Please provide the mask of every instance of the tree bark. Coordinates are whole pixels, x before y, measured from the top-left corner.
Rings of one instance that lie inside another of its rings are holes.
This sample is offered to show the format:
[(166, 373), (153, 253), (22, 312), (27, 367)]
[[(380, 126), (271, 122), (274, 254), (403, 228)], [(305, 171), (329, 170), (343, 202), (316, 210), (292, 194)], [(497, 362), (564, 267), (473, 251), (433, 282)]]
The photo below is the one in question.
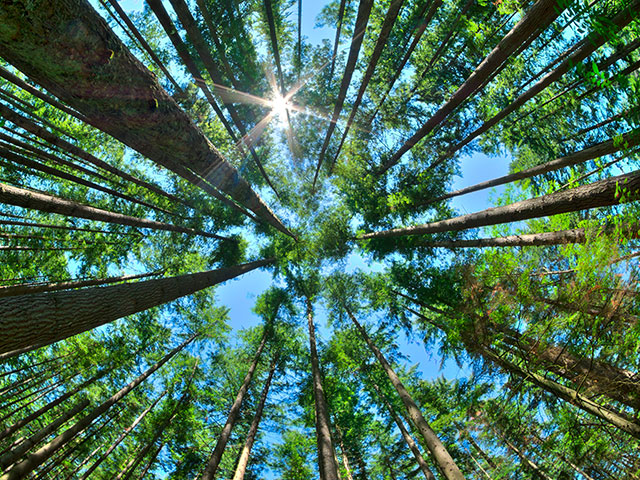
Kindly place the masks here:
[(405, 440), (426, 480), (435, 480), (435, 476), (429, 467), (421, 453), (416, 443), (409, 433), (402, 420), (382, 393), (377, 385), (373, 384), (374, 387), (387, 408), (392, 418), (400, 431), (403, 438)]
[(345, 141), (352, 123), (355, 117), (367, 87), (372, 77), (380, 57), (387, 42), (393, 26), (398, 16), (404, 0), (392, 0), (389, 6), (373, 51), (369, 59), (367, 70), (362, 78), (358, 92), (354, 101), (343, 133), (335, 155), (329, 170), (332, 170), (333, 166), (337, 160), (341, 149)]
[(509, 449), (513, 451), (519, 457), (521, 461), (527, 468), (533, 472), (535, 476), (541, 480), (553, 480), (550, 476), (545, 473), (539, 466), (527, 457), (524, 453), (508, 440), (503, 436), (499, 434), (499, 435), (505, 443)]
[(0, 352), (7, 352), (31, 346), (49, 344), (118, 319), (196, 292), (270, 263), (273, 260), (262, 260), (246, 264), (205, 272), (104, 287), (94, 287), (71, 291), (41, 293), (8, 298), (0, 300)]
[(196, 339), (198, 335), (195, 334), (172, 350), (158, 362), (153, 365), (137, 378), (125, 386), (103, 403), (62, 433), (4, 473), (0, 478), (0, 480), (19, 480), (32, 472), (50, 458), (70, 440), (78, 434), (88, 428), (92, 423), (96, 419), (106, 412), (140, 384), (166, 363), (185, 347)]
[(367, 344), (374, 354), (396, 390), (401, 398), (408, 412), (411, 419), (423, 438), (437, 465), (447, 480), (463, 480), (464, 477), (451, 456), (435, 433), (428, 424), (417, 405), (380, 351), (372, 341), (366, 332), (349, 309), (345, 307), (347, 313)]
[[(446, 157), (441, 157), (436, 163), (431, 165), (431, 169), (468, 144), (474, 139), (487, 131), (518, 108), (536, 96), (552, 83), (559, 79), (572, 68), (580, 63), (604, 44), (608, 39), (608, 33), (592, 32), (571, 55), (566, 58), (560, 65), (540, 79), (537, 83), (521, 94), (505, 108), (484, 123), (446, 153)], [(607, 22), (608, 28), (615, 27), (622, 29), (633, 20), (634, 14), (640, 7), (640, 1), (635, 0)]]
[(250, 454), (256, 437), (272, 379), (276, 369), (278, 357), (276, 356), (272, 361), (268, 376), (266, 380), (256, 411), (248, 432), (242, 452), (238, 461), (234, 475), (233, 480), (243, 480), (248, 463)]
[(588, 161), (603, 156), (612, 154), (621, 150), (634, 147), (640, 143), (640, 130), (639, 128), (622, 135), (622, 139), (612, 139), (592, 146), (582, 150), (528, 169), (524, 170), (483, 182), (451, 192), (434, 199), (418, 203), (419, 206), (426, 206), (437, 202), (484, 189), (501, 185), (519, 180), (526, 179), (539, 175)]
[(395, 165), (405, 153), (409, 151), (415, 144), (426, 136), (445, 120), (445, 118), (466, 100), (476, 94), (484, 82), (520, 47), (530, 45), (545, 28), (549, 25), (561, 14), (565, 7), (558, 4), (557, 0), (538, 0), (522, 18), (500, 42), (450, 98), (434, 115), (387, 160), (382, 164), (377, 173), (382, 174)]
[(83, 474), (80, 478), (82, 480), (88, 479), (91, 474), (117, 447), (129, 434), (146, 416), (158, 403), (165, 395), (168, 392), (165, 390), (162, 394), (133, 421), (112, 444)]
[(306, 301), (306, 311), (308, 323), (313, 389), (313, 393), (315, 408), (315, 421), (319, 468), (321, 480), (339, 480), (338, 467), (335, 458), (335, 450), (331, 436), (330, 420), (326, 398), (322, 382), (315, 336), (315, 329), (313, 321), (313, 309), (311, 301), (307, 296)]
[(357, 61), (360, 50), (368, 23), (373, 4), (373, 0), (360, 0), (356, 21), (348, 57), (337, 98), (329, 125), (319, 157), (318, 164), (314, 176), (312, 189), (315, 190), (318, 177), (332, 134), (335, 129), (338, 120), (343, 107), (346, 96)]
[(517, 202), (509, 205), (490, 208), (479, 212), (421, 225), (369, 233), (363, 235), (357, 238), (364, 239), (394, 237), (408, 235), (418, 235), (451, 231), (456, 231), (485, 226), (507, 223), (599, 207), (617, 205), (623, 200), (635, 200), (640, 189), (640, 170), (631, 173), (609, 178), (571, 189)]
[(346, 5), (347, 0), (340, 0), (338, 12), (338, 18), (336, 32), (331, 60), (331, 63), (329, 73), (329, 82), (333, 81), (332, 80), (335, 69), (335, 61), (337, 57), (340, 40), (342, 25), (344, 17), (344, 13)]
[(457, 249), (462, 248), (506, 247), (542, 246), (545, 245), (562, 245), (576, 243), (584, 243), (586, 240), (585, 230), (583, 228), (551, 232), (547, 232), (528, 234), (513, 235), (502, 237), (435, 241), (429, 241), (419, 242), (413, 245), (423, 247)]
[(27, 1), (21, 0), (0, 8), (0, 55), (35, 81), (86, 117), (89, 122), (155, 162), (181, 174), (182, 170), (192, 170), (270, 223), (274, 227), (286, 234), (290, 234), (233, 166), (226, 161), (189, 117), (161, 87), (152, 73), (134, 57), (89, 3), (79, 0), (66, 0), (57, 2), (54, 9), (46, 0)]
[(225, 424), (214, 449), (210, 456), (205, 469), (200, 480), (212, 480), (214, 479), (223, 454), (235, 423), (239, 415), (244, 397), (250, 385), (253, 376), (266, 343), (268, 330), (265, 325), (261, 341), (257, 349), (252, 362), (230, 410)]
[(0, 298), (14, 296), (73, 289), (84, 287), (104, 285), (154, 276), (163, 274), (160, 272), (151, 272), (149, 273), (134, 275), (125, 275), (100, 279), (70, 281), (41, 284), (27, 284), (8, 286), (0, 286)]
[(197, 235), (220, 240), (225, 240), (222, 236), (189, 228), (113, 212), (41, 192), (33, 191), (0, 183), (0, 202), (29, 209), (33, 209), (49, 213), (55, 213), (68, 216), (129, 226)]

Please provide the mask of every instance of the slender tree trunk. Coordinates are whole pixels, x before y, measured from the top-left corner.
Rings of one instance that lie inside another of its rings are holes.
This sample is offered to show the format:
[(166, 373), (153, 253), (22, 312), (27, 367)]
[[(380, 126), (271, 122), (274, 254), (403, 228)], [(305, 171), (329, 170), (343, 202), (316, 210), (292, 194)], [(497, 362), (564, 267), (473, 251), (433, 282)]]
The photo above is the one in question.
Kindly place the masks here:
[(354, 102), (342, 136), (330, 168), (331, 171), (338, 157), (340, 152), (345, 141), (352, 123), (355, 117), (367, 87), (372, 77), (380, 57), (387, 42), (393, 26), (398, 16), (404, 0), (392, 0), (389, 6), (373, 51), (370, 57), (366, 72), (360, 82), (360, 86), (356, 98)]
[(495, 463), (487, 453), (480, 446), (473, 437), (470, 433), (463, 429), (463, 437), (470, 443), (474, 450), (478, 452), (478, 453), (493, 470), (497, 467)]
[(205, 272), (104, 287), (94, 287), (78, 290), (40, 293), (7, 298), (0, 300), (0, 331), (4, 333), (0, 338), (0, 352), (8, 352), (34, 345), (50, 344), (131, 314), (172, 301), (183, 296), (191, 294), (270, 263), (273, 260), (262, 260), (246, 264)]
[(402, 436), (413, 455), (426, 480), (435, 480), (435, 477), (421, 453), (416, 443), (405, 426), (403, 421), (379, 389), (377, 385), (373, 384), (380, 398), (384, 403), (397, 426), (400, 431)]
[(329, 82), (332, 81), (335, 68), (335, 61), (337, 57), (340, 40), (342, 25), (344, 17), (344, 13), (346, 6), (347, 0), (340, 0), (338, 12), (338, 18), (336, 32), (333, 49), (330, 68), (329, 73)]
[(93, 421), (105, 413), (113, 406), (122, 400), (124, 397), (166, 363), (185, 347), (196, 339), (198, 334), (192, 336), (171, 351), (157, 363), (153, 365), (137, 378), (125, 386), (115, 394), (69, 428), (49, 442), (4, 473), (0, 478), (0, 480), (17, 480), (23, 478), (41, 465), (54, 455), (57, 451), (63, 447), (75, 436), (89, 427)]
[(342, 435), (341, 434), (338, 426), (336, 424), (336, 431), (338, 434), (338, 440), (340, 448), (342, 463), (346, 474), (347, 480), (354, 480), (348, 458)]
[(104, 285), (149, 277), (163, 274), (160, 272), (151, 272), (137, 275), (125, 275), (100, 279), (70, 281), (41, 284), (26, 284), (10, 286), (4, 286), (0, 287), (0, 298), (21, 295), (25, 295), (38, 293), (72, 289), (84, 287)]
[[(522, 377), (559, 398), (572, 404), (578, 408), (599, 418), (609, 424), (637, 438), (640, 438), (640, 424), (630, 419), (625, 415), (612, 409), (604, 407), (600, 405), (583, 395), (572, 389), (547, 378), (532, 371), (526, 370), (512, 362), (507, 360), (492, 350), (487, 348), (482, 348), (479, 352), (482, 356), (500, 366), (507, 371)], [(477, 346), (473, 348), (477, 350)]]
[(27, 452), (37, 445), (40, 441), (56, 431), (59, 427), (84, 410), (91, 403), (87, 400), (83, 400), (75, 406), (35, 433), (5, 454), (0, 457), (0, 468), (4, 470), (24, 456)]
[(66, 400), (101, 378), (110, 371), (105, 369), (77, 386), (51, 402), (25, 417), (14, 423), (0, 432), (0, 441), (8, 437), (23, 427), (55, 407), (61, 404)]
[[(106, 230), (76, 227), (71, 227), (63, 225), (47, 224), (32, 222), (13, 220), (0, 220), (0, 225), (20, 226), (33, 227), (48, 229), (61, 230), (79, 232), (104, 233), (103, 234), (130, 236), (144, 236), (143, 234), (137, 231), (131, 232), (114, 232)], [(7, 216), (7, 213), (1, 214)]]
[(622, 135), (622, 139), (617, 138), (602, 142), (582, 150), (531, 168), (483, 182), (451, 192), (431, 200), (425, 202), (421, 202), (417, 205), (423, 206), (469, 193), (505, 184), (539, 175), (584, 162), (636, 146), (640, 143), (640, 129), (637, 129)]
[(506, 247), (541, 246), (546, 245), (561, 245), (577, 243), (585, 243), (586, 239), (585, 230), (581, 228), (568, 230), (527, 234), (510, 235), (502, 237), (433, 241), (421, 241), (414, 244), (414, 246), (423, 247), (456, 249), (465, 248)]
[(26, 365), (22, 367), (6, 372), (0, 373), (0, 378), (6, 376), (11, 375), (35, 368), (36, 367), (48, 364), (68, 357), (72, 354), (67, 354), (65, 355), (57, 356), (34, 364)]
[[(0, 8), (0, 21), (5, 27), (0, 34), (0, 55), (60, 99), (84, 115), (90, 123), (157, 163), (175, 171), (180, 175), (183, 170), (192, 170), (253, 211), (283, 233), (290, 234), (233, 166), (225, 160), (184, 112), (158, 83), (154, 75), (134, 57), (89, 3), (79, 0), (70, 0), (52, 10), (46, 0), (29, 1), (22, 0)], [(68, 29), (70, 24), (78, 27), (71, 35)], [(70, 57), (68, 51), (80, 52)], [(67, 45), (65, 49), (57, 48), (61, 44)], [(52, 64), (58, 65), (56, 69), (51, 69)]]
[(112, 444), (83, 474), (80, 478), (82, 480), (88, 479), (91, 474), (117, 447), (131, 432), (146, 416), (158, 403), (165, 395), (168, 392), (165, 390), (159, 397), (136, 418), (129, 427), (125, 428), (122, 433)]
[(499, 43), (443, 106), (411, 137), (386, 161), (382, 165), (377, 173), (382, 174), (395, 165), (405, 153), (409, 151), (415, 144), (426, 136), (445, 120), (463, 101), (475, 95), (483, 84), (517, 49), (531, 44), (544, 29), (549, 25), (561, 14), (565, 7), (561, 5), (555, 0), (538, 0), (505, 37)]
[(131, 216), (113, 212), (59, 197), (45, 193), (20, 188), (0, 183), (0, 202), (6, 204), (13, 205), (29, 209), (33, 209), (49, 213), (55, 213), (67, 216), (111, 223), (134, 227), (176, 232), (202, 236), (222, 240), (227, 239), (218, 235), (189, 228)]
[(253, 360), (229, 412), (227, 420), (219, 437), (215, 447), (209, 458), (207, 465), (201, 477), (201, 480), (213, 480), (215, 476), (227, 443), (239, 415), (244, 397), (249, 387), (254, 373), (256, 369), (267, 340), (267, 326), (265, 326), (263, 336), (254, 356)]
[(536, 477), (542, 480), (553, 480), (550, 476), (545, 473), (538, 465), (531, 460), (519, 449), (502, 435), (498, 433), (498, 434), (505, 443), (509, 449), (513, 451), (519, 457), (521, 461), (527, 468), (533, 472)]
[(453, 459), (435, 433), (428, 424), (417, 405), (410, 395), (380, 351), (372, 341), (366, 332), (348, 308), (346, 308), (347, 313), (367, 344), (374, 354), (393, 385), (397, 391), (407, 410), (412, 421), (419, 431), (439, 468), (447, 480), (463, 480), (464, 478), (461, 472)]
[(331, 432), (329, 415), (327, 403), (322, 382), (315, 336), (315, 329), (313, 321), (313, 309), (310, 298), (306, 297), (306, 309), (308, 324), (312, 373), (313, 381), (313, 393), (315, 408), (315, 421), (319, 468), (321, 480), (339, 480), (338, 469), (335, 459), (335, 450), (331, 436)]
[(585, 210), (598, 207), (617, 205), (623, 200), (629, 201), (635, 199), (640, 189), (640, 170), (632, 173), (606, 179), (571, 189), (517, 202), (504, 206), (490, 208), (479, 212), (421, 225), (363, 234), (360, 239), (395, 237), (407, 235), (418, 235), (451, 231), (456, 231), (479, 227), (513, 222), (563, 213)]
[(156, 460), (162, 449), (164, 448), (165, 444), (164, 442), (161, 442), (158, 447), (152, 454), (150, 458), (145, 467), (138, 477), (138, 480), (143, 480), (152, 466)]
[(315, 172), (312, 189), (315, 190), (318, 175), (324, 159), (331, 137), (341, 113), (353, 73), (355, 69), (358, 57), (368, 23), (373, 4), (373, 0), (360, 0), (356, 21), (348, 57), (334, 109), (319, 157), (318, 165)]
[(250, 453), (256, 437), (272, 379), (276, 369), (278, 357), (276, 356), (272, 361), (268, 376), (265, 383), (254, 417), (249, 429), (234, 475), (233, 480), (243, 480), (249, 460)]
[[(571, 55), (568, 55), (560, 65), (540, 79), (536, 84), (521, 94), (511, 103), (501, 111), (490, 119), (486, 121), (463, 140), (448, 151), (446, 157), (442, 157), (430, 167), (435, 166), (468, 144), (474, 139), (487, 131), (518, 108), (526, 103), (544, 90), (548, 86), (559, 79), (572, 68), (580, 63), (604, 44), (608, 39), (610, 33), (592, 32)], [(640, 8), (640, 0), (635, 0), (630, 4), (625, 6), (621, 12), (607, 21), (608, 28), (622, 29), (633, 20), (635, 12)]]

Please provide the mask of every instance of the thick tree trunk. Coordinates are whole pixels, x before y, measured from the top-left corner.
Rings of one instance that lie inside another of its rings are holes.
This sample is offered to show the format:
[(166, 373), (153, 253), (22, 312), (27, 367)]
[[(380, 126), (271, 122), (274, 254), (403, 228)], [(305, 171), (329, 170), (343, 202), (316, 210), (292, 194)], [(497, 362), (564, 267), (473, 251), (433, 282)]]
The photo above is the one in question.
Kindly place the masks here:
[(262, 260), (247, 264), (205, 272), (104, 287), (93, 287), (79, 290), (60, 292), (49, 292), (8, 298), (0, 300), (0, 352), (7, 352), (31, 346), (49, 344), (118, 319), (196, 292), (270, 263), (273, 260)]
[(412, 421), (417, 428), (424, 440), (426, 445), (439, 468), (447, 480), (463, 480), (464, 477), (451, 456), (435, 433), (428, 424), (417, 405), (413, 399), (380, 351), (348, 308), (345, 309), (347, 313), (367, 344), (374, 354), (396, 390), (401, 398), (407, 410)]
[(369, 59), (367, 69), (364, 75), (360, 81), (360, 86), (354, 102), (338, 147), (330, 168), (331, 171), (338, 157), (340, 152), (345, 141), (352, 123), (355, 117), (367, 87), (372, 77), (380, 57), (387, 42), (393, 26), (398, 16), (404, 0), (392, 0), (386, 14), (373, 51)]
[(276, 356), (272, 361), (268, 376), (265, 382), (256, 411), (248, 432), (234, 475), (233, 480), (243, 480), (246, 470), (251, 452), (257, 433), (273, 376), (277, 365), (278, 357)]
[(318, 164), (314, 176), (313, 184), (312, 188), (315, 189), (320, 169), (322, 165), (331, 137), (341, 113), (353, 73), (355, 69), (358, 57), (368, 23), (373, 4), (373, 0), (360, 0), (357, 16), (350, 48), (345, 69), (331, 119), (319, 157)]
[(395, 165), (405, 153), (409, 151), (415, 144), (426, 136), (445, 120), (462, 102), (476, 94), (485, 82), (517, 49), (531, 44), (543, 30), (555, 20), (565, 8), (555, 0), (538, 0), (512, 29), (498, 44), (443, 106), (411, 137), (387, 160), (383, 163), (377, 173), (382, 174)]
[(374, 384), (375, 389), (387, 408), (392, 418), (400, 431), (402, 436), (413, 455), (426, 480), (435, 480), (435, 477), (421, 453), (418, 446), (405, 426), (404, 423), (400, 417), (395, 411), (393, 407), (381, 392), (378, 387)]
[(265, 326), (263, 335), (252, 362), (230, 410), (225, 424), (214, 449), (210, 456), (205, 469), (200, 480), (212, 480), (214, 479), (223, 454), (232, 431), (238, 418), (244, 397), (247, 392), (256, 369), (267, 340), (267, 326)]
[(315, 329), (313, 321), (313, 309), (310, 298), (306, 297), (306, 311), (308, 323), (313, 389), (313, 393), (315, 409), (315, 420), (317, 447), (320, 476), (321, 480), (338, 480), (339, 476), (337, 463), (335, 459), (335, 450), (331, 436), (331, 431), (328, 407), (324, 391), (320, 369), (315, 334)]
[[(572, 68), (579, 64), (604, 44), (608, 40), (610, 33), (593, 32), (580, 44), (580, 48), (576, 49), (557, 67), (542, 78), (533, 86), (521, 94), (511, 103), (501, 111), (485, 122), (462, 141), (449, 150), (446, 157), (441, 157), (432, 167), (443, 161), (449, 156), (464, 147), (480, 135), (486, 132), (504, 118), (536, 96), (552, 83), (559, 79)], [(614, 17), (607, 21), (608, 29), (614, 27), (621, 30), (634, 19), (634, 14), (640, 7), (640, 0), (635, 0)]]
[(111, 445), (83, 474), (80, 478), (80, 480), (88, 479), (91, 474), (117, 447), (130, 433), (146, 416), (158, 403), (165, 395), (167, 392), (166, 390), (162, 394), (133, 421)]
[(479, 227), (513, 222), (563, 213), (585, 210), (598, 207), (610, 206), (619, 204), (621, 200), (627, 201), (636, 199), (640, 188), (640, 170), (632, 173), (606, 179), (571, 189), (517, 202), (509, 205), (490, 208), (479, 212), (421, 225), (364, 234), (359, 239), (381, 238), (436, 233), (448, 231), (456, 231)]
[(621, 150), (634, 147), (640, 143), (640, 130), (637, 129), (622, 135), (622, 139), (617, 138), (602, 142), (582, 150), (528, 169), (517, 172), (473, 185), (444, 195), (429, 201), (419, 203), (418, 205), (423, 206), (469, 193), (513, 182), (519, 180), (526, 179), (563, 168), (585, 162), (603, 156), (612, 154)]
[(512, 235), (503, 237), (434, 241), (427, 241), (415, 243), (414, 246), (418, 246), (434, 248), (446, 248), (450, 249), (469, 248), (500, 247), (520, 247), (529, 246), (560, 245), (576, 243), (584, 243), (586, 240), (585, 230), (581, 228), (575, 229), (551, 232), (547, 232), (528, 234)]
[(49, 213), (55, 213), (68, 216), (129, 226), (197, 235), (220, 240), (226, 239), (218, 235), (189, 228), (113, 212), (41, 192), (28, 190), (0, 183), (0, 202), (5, 204), (18, 206), (29, 209), (33, 209)]
[(158, 362), (153, 365), (137, 378), (125, 386), (115, 394), (75, 424), (33, 453), (28, 456), (21, 462), (16, 464), (1, 476), (0, 480), (19, 480), (32, 472), (50, 458), (70, 440), (78, 434), (86, 429), (99, 417), (124, 398), (124, 397), (166, 363), (185, 347), (196, 339), (198, 334), (192, 336), (171, 351)]
[(92, 286), (106, 285), (114, 283), (125, 282), (132, 280), (161, 275), (163, 272), (152, 272), (148, 273), (135, 275), (125, 275), (100, 279), (70, 281), (41, 284), (27, 284), (8, 286), (0, 286), (0, 298), (14, 296), (73, 289)]
[(133, 56), (87, 1), (67, 0), (56, 2), (55, 8), (46, 0), (28, 1), (22, 0), (0, 7), (0, 55), (60, 99), (84, 115), (91, 124), (111, 135), (155, 162), (181, 174), (182, 170), (192, 170), (262, 217), (280, 231), (290, 234), (233, 166), (225, 160), (188, 116), (162, 88), (152, 73)]

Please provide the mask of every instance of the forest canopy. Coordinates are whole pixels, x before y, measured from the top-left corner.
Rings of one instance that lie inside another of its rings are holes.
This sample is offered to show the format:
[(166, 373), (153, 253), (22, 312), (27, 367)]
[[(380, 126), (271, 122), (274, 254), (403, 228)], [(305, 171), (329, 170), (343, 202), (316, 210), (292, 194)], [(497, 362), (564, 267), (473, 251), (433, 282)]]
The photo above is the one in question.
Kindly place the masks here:
[[(400, 479), (579, 480), (640, 479), (640, 322), (638, 287), (640, 169), (640, 0), (29, 0), (0, 1), (0, 479), (162, 479), (393, 480)], [(241, 303), (251, 302), (253, 324), (243, 327), (217, 286)], [(265, 289), (253, 283), (257, 271), (269, 276)], [(467, 168), (471, 161), (481, 164), (480, 174)]]

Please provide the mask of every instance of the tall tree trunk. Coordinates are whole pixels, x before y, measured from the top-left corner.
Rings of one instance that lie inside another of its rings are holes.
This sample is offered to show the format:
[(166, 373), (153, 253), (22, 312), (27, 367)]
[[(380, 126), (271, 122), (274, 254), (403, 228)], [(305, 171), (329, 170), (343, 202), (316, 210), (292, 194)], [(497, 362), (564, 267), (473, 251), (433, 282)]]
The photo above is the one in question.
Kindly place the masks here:
[(92, 287), (79, 290), (41, 293), (0, 299), (0, 331), (4, 332), (0, 339), (0, 352), (9, 352), (31, 346), (39, 346), (52, 343), (134, 313), (172, 301), (183, 296), (191, 294), (273, 262), (269, 259), (222, 269), (106, 287)]
[(168, 392), (165, 390), (162, 394), (133, 421), (110, 446), (83, 474), (80, 478), (80, 480), (88, 479), (91, 474), (117, 447), (130, 433), (146, 416), (158, 403), (165, 395)]
[[(448, 150), (445, 157), (440, 157), (431, 167), (435, 166), (468, 144), (474, 139), (487, 131), (518, 108), (536, 96), (552, 83), (559, 79), (572, 68), (579, 64), (604, 44), (610, 36), (609, 30), (605, 32), (592, 32), (585, 40), (580, 43), (580, 48), (576, 49), (557, 67), (542, 78), (533, 86), (521, 94), (505, 108), (485, 122), (454, 147)], [(635, 0), (628, 5), (624, 7), (620, 13), (607, 20), (608, 29), (616, 28), (616, 30), (623, 28), (631, 22), (635, 17), (634, 13), (640, 8), (640, 0)]]
[(202, 236), (222, 240), (227, 239), (218, 235), (189, 228), (137, 217), (122, 214), (94, 207), (45, 193), (16, 187), (0, 183), (0, 203), (51, 213), (55, 213), (67, 216), (111, 223), (134, 227), (183, 233)]
[(463, 476), (450, 454), (426, 421), (417, 405), (398, 377), (384, 357), (381, 352), (372, 341), (366, 332), (349, 309), (345, 307), (347, 313), (361, 335), (378, 360), (383, 369), (401, 398), (407, 410), (412, 421), (417, 428), (424, 440), (426, 445), (443, 475), (449, 480), (464, 480)]
[(315, 336), (315, 329), (313, 321), (313, 309), (310, 297), (306, 297), (306, 311), (308, 323), (313, 389), (313, 393), (315, 408), (315, 420), (317, 447), (320, 476), (321, 480), (339, 480), (338, 467), (335, 458), (335, 450), (331, 436), (330, 422), (327, 402), (323, 388)]
[(73, 289), (84, 287), (104, 285), (149, 277), (163, 274), (161, 272), (152, 272), (148, 273), (133, 275), (126, 275), (89, 280), (76, 280), (52, 283), (38, 284), (27, 284), (8, 286), (0, 286), (0, 298), (14, 296)]
[(42, 440), (49, 435), (57, 430), (61, 426), (72, 418), (77, 415), (91, 403), (87, 400), (83, 400), (66, 412), (44, 427), (37, 431), (27, 439), (17, 445), (8, 452), (0, 457), (0, 469), (4, 470), (11, 465), (19, 460), (25, 454), (34, 447)]
[[(595, 402), (589, 398), (568, 387), (562, 385), (535, 372), (523, 369), (522, 367), (506, 359), (489, 348), (481, 347), (479, 353), (485, 358), (491, 361), (505, 370), (515, 374), (527, 380), (557, 397), (572, 404), (578, 408), (599, 418), (609, 424), (635, 437), (640, 439), (640, 424), (633, 420), (628, 418), (625, 414), (603, 406)], [(474, 350), (478, 350), (478, 346), (474, 346)]]
[(523, 452), (507, 439), (499, 433), (498, 434), (505, 443), (509, 449), (513, 451), (518, 456), (525, 467), (533, 472), (535, 476), (541, 480), (553, 480), (550, 476), (545, 473), (538, 465), (526, 456)]
[[(0, 21), (5, 27), (0, 34), (0, 55), (60, 99), (84, 115), (90, 123), (157, 163), (175, 171), (180, 175), (183, 170), (192, 170), (270, 223), (274, 227), (286, 234), (290, 233), (236, 170), (211, 144), (203, 133), (158, 83), (153, 74), (134, 57), (89, 3), (79, 0), (71, 0), (52, 9), (46, 0), (31, 1), (21, 0), (0, 8)], [(56, 69), (51, 69), (52, 64), (58, 65)], [(66, 45), (62, 50), (58, 45)]]
[(329, 82), (332, 81), (335, 68), (335, 63), (338, 53), (339, 46), (342, 27), (347, 0), (340, 0), (337, 23), (336, 32), (333, 49), (330, 68), (329, 73)]
[(323, 162), (331, 137), (341, 113), (353, 73), (355, 69), (358, 57), (368, 23), (373, 4), (373, 0), (360, 0), (357, 16), (348, 57), (334, 109), (319, 157), (318, 164), (314, 176), (312, 188), (314, 191), (317, 181), (319, 172)]
[(413, 455), (426, 480), (435, 480), (435, 477), (422, 455), (416, 443), (407, 429), (399, 415), (395, 411), (392, 405), (388, 401), (377, 385), (373, 384), (376, 391), (388, 410), (392, 418), (400, 431), (402, 436)]
[(556, 0), (537, 0), (535, 4), (528, 10), (522, 18), (489, 54), (443, 106), (411, 137), (387, 160), (383, 163), (377, 173), (382, 174), (395, 165), (405, 153), (409, 151), (415, 144), (426, 136), (445, 120), (462, 102), (476, 94), (488, 78), (518, 49), (531, 44), (544, 29), (549, 25), (561, 14), (565, 7)]
[(277, 365), (278, 357), (277, 354), (272, 361), (268, 376), (265, 382), (256, 411), (248, 432), (234, 475), (233, 480), (243, 480), (249, 460), (250, 453), (256, 437), (272, 379)]
[(513, 222), (563, 213), (578, 211), (599, 207), (617, 205), (622, 200), (634, 199), (640, 189), (640, 170), (632, 173), (606, 179), (571, 189), (517, 202), (504, 206), (490, 208), (479, 212), (416, 226), (369, 233), (363, 235), (357, 238), (364, 239), (394, 237), (408, 235), (417, 235), (462, 230), (479, 227)]
[(209, 458), (207, 465), (201, 477), (201, 480), (213, 480), (215, 476), (227, 443), (239, 415), (244, 397), (249, 387), (267, 340), (268, 327), (265, 324), (263, 335), (252, 362), (230, 410), (225, 424), (219, 436), (215, 447)]
[(337, 159), (341, 149), (345, 141), (352, 123), (355, 117), (367, 87), (372, 77), (380, 57), (387, 42), (393, 26), (398, 16), (404, 0), (392, 0), (389, 6), (373, 51), (369, 59), (367, 69), (360, 82), (360, 86), (354, 102), (343, 133), (330, 168), (331, 171)]
[(413, 246), (423, 247), (456, 249), (463, 248), (507, 247), (541, 246), (546, 245), (561, 245), (577, 243), (585, 243), (586, 239), (585, 228), (574, 229), (551, 232), (512, 235), (501, 237), (470, 239), (427, 241), (421, 241), (413, 244)]
[(138, 480), (143, 480), (144, 478), (147, 474), (150, 469), (153, 465), (161, 451), (164, 448), (165, 444), (164, 442), (161, 442), (158, 447), (152, 454), (149, 459), (145, 467), (138, 477)]
[[(33, 222), (14, 220), (0, 220), (0, 225), (35, 227), (39, 228), (80, 232), (100, 233), (113, 235), (134, 236), (144, 236), (143, 234), (137, 231), (131, 232), (114, 232), (106, 230), (77, 227), (72, 227), (64, 225), (46, 224)], [(3, 213), (5, 217), (9, 214)]]
[(0, 478), (0, 480), (18, 480), (24, 477), (36, 469), (50, 458), (70, 440), (78, 434), (86, 429), (99, 417), (124, 398), (124, 397), (166, 363), (185, 347), (196, 339), (198, 335), (196, 333), (172, 350), (158, 362), (153, 365), (133, 381), (126, 385), (115, 394), (69, 428), (49, 442), (4, 473)]
[(110, 371), (106, 369), (86, 380), (56, 399), (48, 403), (39, 409), (0, 431), (0, 441), (8, 437), (23, 427), (52, 409), (61, 404), (66, 400), (101, 378)]
[(630, 148), (640, 144), (640, 129), (636, 129), (622, 135), (622, 139), (617, 138), (602, 142), (582, 150), (548, 162), (530, 168), (457, 190), (428, 201), (418, 203), (421, 207), (444, 200), (477, 191), (532, 177), (584, 162)]

